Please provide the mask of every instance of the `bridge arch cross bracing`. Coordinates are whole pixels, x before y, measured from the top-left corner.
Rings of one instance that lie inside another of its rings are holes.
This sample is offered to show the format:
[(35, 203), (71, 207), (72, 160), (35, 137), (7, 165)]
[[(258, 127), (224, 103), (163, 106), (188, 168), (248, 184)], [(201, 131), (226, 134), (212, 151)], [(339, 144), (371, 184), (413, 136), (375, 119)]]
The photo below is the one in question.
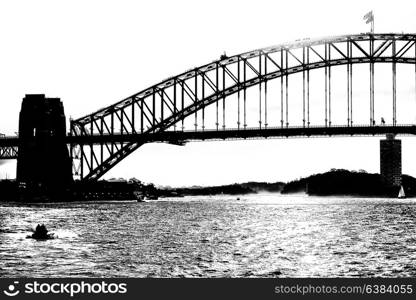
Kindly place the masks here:
[[(345, 126), (353, 127), (352, 116), (352, 65), (366, 63), (370, 65), (370, 116), (369, 127), (374, 126), (374, 63), (389, 63), (393, 65), (393, 128), (396, 124), (395, 64), (416, 64), (416, 34), (366, 34), (348, 35), (315, 39), (304, 39), (289, 43), (255, 50), (232, 56), (223, 55), (220, 59), (169, 78), (112, 105), (75, 120), (71, 120), (71, 153), (73, 160), (73, 171), (75, 178), (83, 180), (95, 180), (99, 178), (128, 155), (147, 142), (158, 141), (181, 142), (174, 139), (175, 133), (183, 131), (184, 120), (195, 115), (195, 132), (205, 132), (204, 111), (209, 105), (225, 103), (230, 96), (238, 94), (238, 121), (235, 129), (239, 132), (248, 131), (245, 120), (245, 114), (246, 90), (251, 87), (259, 86), (260, 94), (267, 93), (267, 82), (280, 77), (281, 85), (281, 130), (289, 130), (288, 109), (284, 110), (284, 101), (288, 101), (287, 88), (288, 76), (298, 73), (303, 74), (303, 127), (313, 129), (308, 119), (309, 87), (309, 70), (325, 68), (325, 123), (322, 127), (331, 127), (330, 104), (330, 71), (333, 66), (347, 65), (348, 81), (348, 117)], [(216, 109), (216, 131), (220, 132), (226, 130)], [(267, 132), (267, 121), (260, 117), (259, 128)], [(197, 111), (202, 113), (202, 124), (197, 125)]]

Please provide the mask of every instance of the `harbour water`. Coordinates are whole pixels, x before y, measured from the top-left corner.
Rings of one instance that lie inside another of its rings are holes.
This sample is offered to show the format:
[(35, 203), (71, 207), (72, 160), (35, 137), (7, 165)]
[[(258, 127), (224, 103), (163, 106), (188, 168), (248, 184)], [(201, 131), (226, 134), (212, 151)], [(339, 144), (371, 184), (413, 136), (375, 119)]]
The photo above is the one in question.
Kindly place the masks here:
[[(284, 196), (277, 194), (258, 194), (254, 195), (174, 198), (143, 203), (131, 202), (37, 204), (32, 206), (0, 203), (0, 277), (69, 277), (305, 277), (317, 276), (322, 277), (371, 277), (376, 276), (397, 277), (416, 276), (416, 199), (390, 199), (292, 196)], [(38, 223), (45, 223), (49, 229), (58, 235), (58, 239), (41, 241), (25, 238)]]

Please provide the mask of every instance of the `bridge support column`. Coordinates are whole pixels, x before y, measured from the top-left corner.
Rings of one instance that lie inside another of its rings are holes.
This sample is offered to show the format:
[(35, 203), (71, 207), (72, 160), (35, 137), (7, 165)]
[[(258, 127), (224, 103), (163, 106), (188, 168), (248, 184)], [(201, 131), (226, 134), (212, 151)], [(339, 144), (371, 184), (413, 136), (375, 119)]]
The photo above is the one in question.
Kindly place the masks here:
[(23, 100), (19, 118), (19, 149), (17, 165), (17, 181), (26, 187), (28, 197), (31, 194), (38, 194), (38, 196), (54, 196), (61, 197), (72, 181), (72, 170), (71, 161), (66, 143), (66, 125), (63, 105), (59, 98), (45, 98), (45, 95), (26, 95)]
[(380, 140), (380, 173), (383, 180), (385, 184), (389, 187), (399, 187), (402, 183), (402, 168), (401, 145), (401, 140), (395, 139), (395, 134), (387, 134), (386, 140)]

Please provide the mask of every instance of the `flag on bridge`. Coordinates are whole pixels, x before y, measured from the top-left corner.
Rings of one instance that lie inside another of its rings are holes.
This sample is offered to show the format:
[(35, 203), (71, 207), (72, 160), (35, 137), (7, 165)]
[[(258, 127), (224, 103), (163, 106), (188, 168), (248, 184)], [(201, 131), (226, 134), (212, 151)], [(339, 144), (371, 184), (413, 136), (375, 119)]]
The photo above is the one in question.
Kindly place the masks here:
[(374, 31), (374, 18), (373, 11), (369, 11), (369, 12), (365, 14), (363, 18), (366, 22), (366, 24), (371, 23), (371, 33), (375, 32)]
[(367, 24), (374, 21), (373, 11), (368, 12), (367, 14), (365, 14), (363, 19), (366, 21), (366, 25)]

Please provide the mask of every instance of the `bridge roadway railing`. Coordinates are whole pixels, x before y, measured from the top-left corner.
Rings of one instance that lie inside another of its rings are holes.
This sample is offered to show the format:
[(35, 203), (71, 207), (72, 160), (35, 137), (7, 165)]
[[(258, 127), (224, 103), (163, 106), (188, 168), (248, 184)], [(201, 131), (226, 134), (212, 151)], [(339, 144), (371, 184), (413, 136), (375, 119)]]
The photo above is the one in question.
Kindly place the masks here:
[(117, 143), (138, 142), (142, 143), (159, 142), (177, 142), (213, 140), (266, 138), (310, 137), (329, 136), (378, 136), (390, 133), (400, 135), (416, 135), (416, 125), (412, 124), (406, 124), (404, 125), (385, 125), (373, 126), (365, 125), (343, 126), (316, 126), (302, 127), (304, 126), (255, 128), (214, 130), (186, 131), (164, 131), (153, 133), (143, 134), (139, 133), (133, 134), (110, 134), (79, 136), (67, 136), (68, 143), (83, 145), (106, 143)]
[[(366, 125), (342, 126), (313, 126), (305, 127), (301, 126), (256, 128), (234, 129), (194, 131), (164, 131), (155, 133), (143, 134), (109, 134), (81, 136), (67, 136), (67, 143), (75, 145), (86, 145), (106, 143), (117, 143), (138, 142), (142, 143), (161, 142), (175, 143), (179, 142), (213, 140), (242, 139), (273, 138), (305, 137), (342, 136), (378, 136), (390, 133), (398, 135), (416, 135), (416, 124), (404, 124), (402, 125), (380, 125), (372, 126)], [(5, 136), (0, 138), (0, 159), (13, 159), (17, 158), (19, 139), (18, 137)]]

